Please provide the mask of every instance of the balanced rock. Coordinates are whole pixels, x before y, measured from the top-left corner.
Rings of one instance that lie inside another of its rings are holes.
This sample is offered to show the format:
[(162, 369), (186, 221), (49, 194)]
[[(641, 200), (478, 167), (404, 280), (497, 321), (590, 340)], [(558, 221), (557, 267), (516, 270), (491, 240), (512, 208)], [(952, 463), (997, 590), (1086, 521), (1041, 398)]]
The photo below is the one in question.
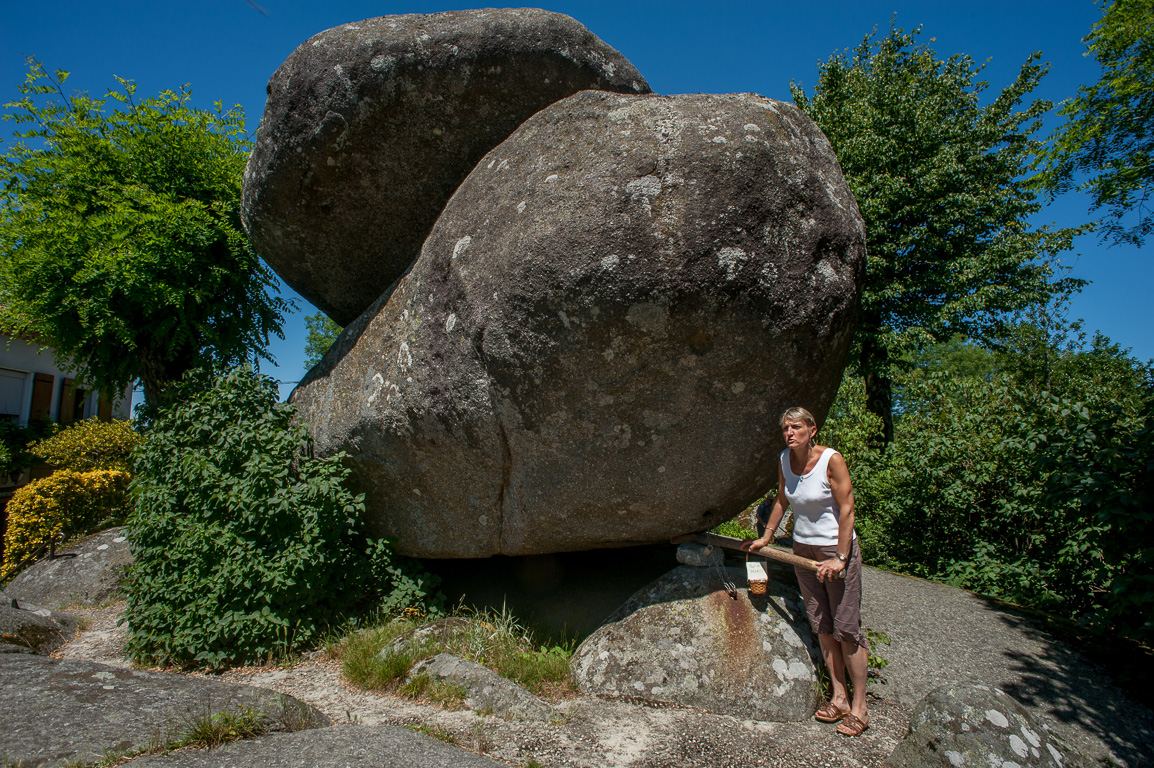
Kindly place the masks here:
[(850, 343), (865, 252), (863, 223), (828, 141), (814, 124), (793, 106), (754, 95), (631, 96), (586, 90), (537, 113), (477, 165), (442, 213), (411, 271), (345, 331), (292, 395), (323, 456), (346, 450), (354, 481), (365, 494), (370, 530), (391, 539), (400, 553), (426, 557), (477, 557), (569, 551), (658, 542), (730, 519), (772, 484), (781, 443), (777, 417), (784, 407), (803, 403), (822, 418), (836, 392)]
[[(817, 705), (817, 682), (813, 658), (817, 653), (796, 583), (780, 577), (784, 571), (776, 571), (765, 595), (752, 595), (744, 587), (744, 570), (735, 568), (717, 569), (680, 566), (637, 593), (580, 645), (570, 661), (579, 686), (584, 693), (621, 696), (685, 705), (745, 719), (782, 722), (811, 719)], [(724, 589), (722, 578), (743, 587), (730, 594)]]
[(885, 763), (891, 768), (987, 768), (993, 765), (1002, 766), (1066, 768), (1084, 763), (1078, 756), (1058, 747), (1052, 735), (1037, 722), (1023, 706), (1001, 690), (983, 685), (961, 683), (942, 686), (930, 692), (915, 709), (911, 718), (910, 732)]
[(410, 266), (443, 206), (479, 159), (539, 109), (586, 88), (648, 94), (647, 82), (626, 59), (569, 16), (536, 9), (487, 9), (421, 15), (413, 14), (375, 18), (330, 29), (305, 41), (270, 78), (266, 107), (245, 176), (242, 216), (255, 248), (289, 285), (343, 326), (353, 320)]

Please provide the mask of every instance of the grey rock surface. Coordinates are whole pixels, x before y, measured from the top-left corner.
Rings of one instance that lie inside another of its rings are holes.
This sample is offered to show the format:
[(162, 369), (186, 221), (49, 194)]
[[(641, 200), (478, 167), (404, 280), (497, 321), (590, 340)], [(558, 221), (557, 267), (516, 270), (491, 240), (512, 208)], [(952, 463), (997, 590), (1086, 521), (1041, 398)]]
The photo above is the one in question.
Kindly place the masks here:
[(910, 734), (901, 742), (885, 764), (891, 768), (986, 768), (1010, 765), (1020, 768), (1069, 768), (1083, 763), (1078, 755), (1059, 747), (1047, 731), (1014, 699), (998, 689), (980, 685), (945, 685), (929, 693), (912, 713)]
[(346, 450), (357, 489), (366, 493), (368, 528), (407, 555), (439, 558), (560, 552), (658, 542), (730, 519), (771, 484), (782, 439), (775, 420), (784, 407), (803, 402), (822, 419), (835, 394), (849, 349), (865, 252), (862, 220), (828, 142), (815, 125), (791, 105), (754, 95), (629, 96), (586, 90), (536, 113), (478, 164), (443, 211), (411, 271), (345, 331), (291, 396), (323, 456)]
[(11, 601), (0, 604), (0, 644), (22, 647), (40, 655), (47, 655), (72, 638), (76, 627), (76, 622), (66, 615), (56, 613), (29, 605), (13, 606)]
[(442, 653), (414, 664), (409, 673), (410, 680), (424, 674), (437, 681), (456, 683), (466, 690), (465, 706), (474, 711), (491, 713), (508, 720), (547, 720), (551, 715), (551, 709), (546, 703), (515, 683), (479, 664), (447, 653)]
[(698, 567), (705, 567), (723, 564), (725, 559), (725, 551), (719, 547), (715, 547), (699, 544), (695, 542), (684, 542), (677, 547), (676, 558), (680, 564)]
[(133, 768), (266, 768), (273, 765), (277, 768), (507, 768), (507, 765), (402, 727), (388, 725), (368, 726), (342, 725), (296, 733), (281, 733), (230, 744), (209, 752), (184, 752), (140, 758), (132, 762)]
[(879, 645), (875, 651), (889, 662), (882, 672), (885, 683), (876, 688), (878, 694), (913, 707), (942, 684), (976, 683), (1005, 691), (1075, 753), (1095, 765), (1154, 766), (1149, 740), (1154, 730), (1154, 712), (1125, 696), (1102, 670), (1026, 616), (1009, 606), (953, 587), (866, 567), (863, 571), (863, 625), (888, 635), (891, 645)]
[(321, 32), (303, 43), (270, 78), (265, 110), (245, 176), (242, 214), (256, 251), (298, 292), (343, 326), (352, 321), (409, 268), (442, 208), (478, 160), (537, 110), (583, 89), (648, 93), (646, 81), (624, 57), (569, 16), (525, 7), (387, 16), (348, 24)]
[(40, 560), (17, 575), (4, 589), (9, 597), (29, 602), (52, 609), (74, 606), (96, 605), (115, 598), (119, 594), (125, 568), (132, 560), (126, 527), (115, 527), (87, 538), (58, 552), (55, 558)]
[(156, 737), (171, 738), (197, 717), (249, 708), (266, 716), (270, 730), (291, 730), (330, 724), (327, 719), (312, 707), (293, 698), (257, 688), (201, 678), (125, 669), (81, 661), (64, 661), (22, 654), (0, 654), (0, 758), (16, 764), (62, 766), (78, 760), (93, 761), (109, 750), (129, 750), (146, 746)]
[[(714, 569), (680, 566), (637, 593), (577, 648), (570, 663), (582, 692), (681, 704), (744, 719), (780, 722), (810, 720), (818, 702), (814, 659), (819, 657), (795, 581), (791, 583), (788, 571), (774, 568), (766, 595), (752, 595), (744, 586), (745, 571), (736, 568)], [(741, 586), (732, 598), (722, 586), (722, 577)]]
[(471, 624), (463, 617), (449, 616), (417, 627), (401, 634), (387, 645), (378, 653), (378, 657), (382, 659), (402, 651), (411, 651), (417, 654), (426, 647), (437, 641), (448, 641), (464, 632)]

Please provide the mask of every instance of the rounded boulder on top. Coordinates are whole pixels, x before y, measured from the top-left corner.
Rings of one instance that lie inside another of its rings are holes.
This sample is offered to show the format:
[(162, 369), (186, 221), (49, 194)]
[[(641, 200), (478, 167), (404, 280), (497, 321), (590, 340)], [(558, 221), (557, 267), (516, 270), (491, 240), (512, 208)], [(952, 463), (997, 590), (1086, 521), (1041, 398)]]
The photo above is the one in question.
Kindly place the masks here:
[(792, 105), (751, 94), (659, 96), (584, 91), (537, 112), (475, 166), (439, 217), (411, 271), (352, 324), (291, 396), (323, 455), (346, 450), (357, 489), (365, 492), (370, 530), (391, 539), (400, 553), (428, 558), (548, 553), (658, 542), (728, 520), (773, 483), (781, 441), (777, 418), (783, 407), (804, 403), (822, 419), (837, 390), (851, 340), (865, 258), (864, 225), (828, 142), (818, 128)]
[(569, 16), (537, 9), (486, 9), (440, 13), (388, 16), (347, 24), (319, 33), (298, 47), (270, 78), (266, 105), (245, 175), (241, 214), (254, 248), (288, 284), (342, 326), (352, 321), (410, 267), (441, 209), (478, 160), (537, 110), (586, 88), (648, 94), (649, 84), (623, 56)]

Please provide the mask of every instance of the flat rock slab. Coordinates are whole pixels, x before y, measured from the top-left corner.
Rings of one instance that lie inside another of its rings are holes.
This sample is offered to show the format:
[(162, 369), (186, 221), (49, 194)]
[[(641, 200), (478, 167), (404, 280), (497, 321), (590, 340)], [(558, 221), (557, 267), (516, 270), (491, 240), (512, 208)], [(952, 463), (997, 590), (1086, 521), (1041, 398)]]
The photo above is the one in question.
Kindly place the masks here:
[(1058, 746), (1040, 723), (1013, 698), (1001, 691), (987, 686), (962, 684), (943, 686), (931, 692), (914, 711), (911, 720), (911, 731), (886, 762), (890, 768), (986, 768), (1011, 765), (1020, 768), (1068, 768), (1084, 764), (1079, 755)]
[(416, 663), (410, 671), (410, 679), (423, 673), (438, 681), (456, 683), (466, 690), (465, 706), (474, 711), (489, 712), (505, 719), (516, 720), (548, 720), (551, 715), (551, 708), (541, 700), (520, 686), (477, 663), (446, 653)]
[(289, 285), (343, 326), (351, 322), (408, 269), (442, 208), (479, 159), (539, 109), (584, 89), (649, 93), (645, 80), (624, 57), (571, 17), (531, 7), (385, 16), (339, 26), (317, 34), (298, 47), (270, 79), (266, 106), (245, 176), (242, 214), (255, 248)]
[(97, 534), (64, 549), (53, 558), (39, 561), (16, 576), (4, 589), (9, 597), (51, 609), (73, 606), (88, 606), (104, 603), (118, 596), (125, 568), (132, 560), (126, 527), (115, 527)]
[[(680, 566), (637, 593), (579, 646), (570, 663), (582, 692), (681, 704), (744, 719), (783, 722), (811, 719), (818, 703), (814, 658), (818, 654), (795, 581), (788, 581), (787, 572), (775, 568), (765, 595), (752, 595), (745, 587), (745, 569)], [(724, 580), (741, 586), (731, 596), (723, 587)]]
[(508, 768), (507, 764), (476, 754), (402, 727), (384, 725), (378, 726), (341, 725), (298, 733), (281, 733), (233, 743), (211, 751), (183, 751), (163, 756), (151, 756), (134, 760), (131, 766), (145, 768), (300, 768)]
[(1154, 731), (1154, 713), (1124, 695), (1103, 671), (1010, 606), (952, 587), (870, 568), (863, 569), (863, 625), (887, 634), (892, 644), (878, 646), (875, 652), (889, 662), (882, 672), (886, 683), (876, 688), (879, 694), (913, 707), (942, 684), (970, 682), (1000, 689), (1014, 698), (1073, 749), (1091, 763), (1142, 766), (1154, 765), (1149, 738)]
[(289, 696), (249, 686), (178, 675), (125, 669), (79, 661), (63, 661), (24, 654), (0, 654), (0, 760), (32, 766), (63, 766), (78, 760), (93, 761), (108, 751), (131, 750), (147, 746), (159, 735), (164, 739), (181, 732), (195, 717), (250, 708), (267, 718), (269, 730), (294, 730), (330, 724), (318, 710)]

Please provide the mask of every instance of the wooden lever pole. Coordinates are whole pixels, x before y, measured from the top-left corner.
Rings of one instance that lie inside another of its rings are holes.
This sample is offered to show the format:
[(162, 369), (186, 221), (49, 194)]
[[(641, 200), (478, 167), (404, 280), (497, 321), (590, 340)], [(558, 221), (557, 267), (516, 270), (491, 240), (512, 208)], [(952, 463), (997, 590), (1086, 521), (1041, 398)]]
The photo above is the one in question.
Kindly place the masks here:
[[(710, 533), (698, 533), (678, 536), (671, 539), (671, 543), (676, 544), (692, 541), (708, 546), (716, 546), (729, 550), (745, 552), (741, 547), (743, 540), (736, 538)], [(775, 560), (815, 572), (820, 564), (813, 560), (796, 555), (784, 548), (773, 546), (766, 547), (749, 553)]]

